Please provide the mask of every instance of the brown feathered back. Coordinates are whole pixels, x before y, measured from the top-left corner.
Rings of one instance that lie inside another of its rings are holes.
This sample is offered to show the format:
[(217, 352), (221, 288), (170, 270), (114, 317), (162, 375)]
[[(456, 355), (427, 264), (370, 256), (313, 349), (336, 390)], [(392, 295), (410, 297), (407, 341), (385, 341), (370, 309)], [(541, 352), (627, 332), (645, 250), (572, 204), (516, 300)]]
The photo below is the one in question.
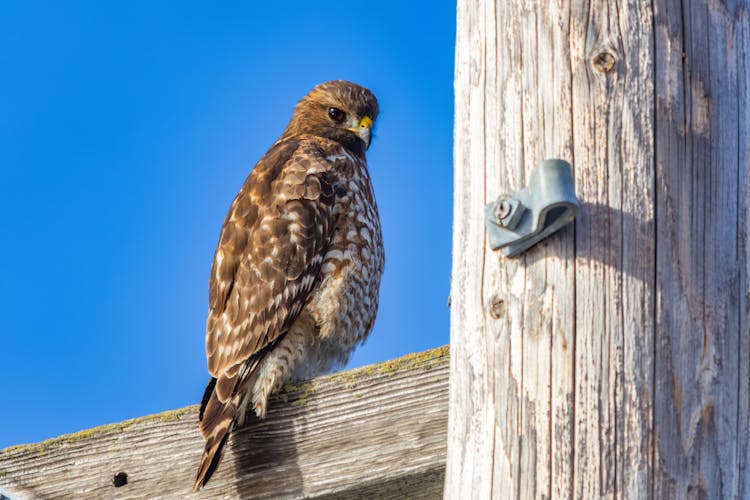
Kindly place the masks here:
[(206, 443), (206, 449), (196, 481), (196, 487), (208, 480), (230, 431), (242, 394), (241, 385), (254, 371), (268, 346), (284, 334), (299, 313), (313, 285), (333, 228), (333, 189), (323, 171), (320, 176), (305, 176), (305, 172), (313, 161), (326, 164), (320, 152), (293, 139), (278, 144), (259, 162), (232, 206), (223, 229), (211, 273), (206, 345), (209, 371), (213, 377), (211, 394), (205, 399), (200, 428)]
[(320, 85), (299, 102), (283, 135), (258, 162), (231, 206), (224, 222), (210, 275), (206, 347), (209, 371), (212, 377), (204, 394), (199, 415), (201, 432), (206, 442), (194, 487), (195, 491), (206, 483), (218, 465), (224, 445), (249, 394), (256, 390), (265, 395), (283, 378), (275, 373), (260, 375), (262, 362), (284, 337), (307, 303), (314, 288), (320, 285), (319, 274), (340, 217), (336, 209), (337, 196), (346, 194), (348, 182), (345, 177), (355, 165), (347, 159), (348, 150), (364, 166), (364, 154), (370, 141), (365, 142), (350, 123), (337, 123), (331, 119), (329, 110), (333, 107), (341, 108), (347, 116), (376, 118), (378, 103), (369, 91), (348, 82), (334, 81)]

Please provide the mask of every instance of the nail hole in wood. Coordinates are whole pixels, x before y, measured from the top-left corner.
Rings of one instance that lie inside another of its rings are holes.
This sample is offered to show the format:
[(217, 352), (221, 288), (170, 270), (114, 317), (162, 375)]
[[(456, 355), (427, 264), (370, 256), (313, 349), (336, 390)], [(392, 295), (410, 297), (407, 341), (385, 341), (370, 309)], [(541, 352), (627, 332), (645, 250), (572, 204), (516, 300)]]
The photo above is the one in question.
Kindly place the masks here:
[(113, 482), (114, 487), (119, 487), (123, 486), (127, 484), (127, 474), (124, 472), (120, 472), (116, 474), (115, 474), (112, 482)]
[(606, 73), (610, 72), (613, 68), (615, 64), (616, 60), (613, 54), (606, 51), (603, 51), (592, 58), (592, 64), (597, 71), (601, 73)]

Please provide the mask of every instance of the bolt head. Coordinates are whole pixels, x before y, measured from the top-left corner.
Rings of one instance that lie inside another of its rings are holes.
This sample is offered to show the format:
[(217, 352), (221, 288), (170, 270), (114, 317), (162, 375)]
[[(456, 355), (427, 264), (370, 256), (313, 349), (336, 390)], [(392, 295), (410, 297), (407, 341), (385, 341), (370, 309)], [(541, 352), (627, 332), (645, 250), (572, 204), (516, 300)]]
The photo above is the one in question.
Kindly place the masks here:
[(509, 215), (512, 210), (512, 205), (508, 200), (504, 199), (498, 202), (496, 211), (496, 215), (498, 219), (503, 219)]

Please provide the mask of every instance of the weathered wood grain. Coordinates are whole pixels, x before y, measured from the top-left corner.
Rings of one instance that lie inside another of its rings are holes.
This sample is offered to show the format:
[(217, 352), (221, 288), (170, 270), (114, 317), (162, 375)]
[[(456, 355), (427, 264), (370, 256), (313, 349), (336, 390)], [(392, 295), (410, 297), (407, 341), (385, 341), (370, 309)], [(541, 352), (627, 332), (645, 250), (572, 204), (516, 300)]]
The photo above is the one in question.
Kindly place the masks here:
[(698, 1), (677, 3), (664, 0), (655, 4), (657, 77), (656, 140), (657, 315), (656, 378), (658, 396), (654, 417), (658, 454), (655, 496), (662, 498), (749, 498), (747, 460), (749, 441), (748, 397), (750, 390), (747, 311), (750, 303), (747, 270), (748, 151), (750, 147), (750, 109), (748, 105), (750, 5), (747, 1)]
[[(670, 0), (555, 0), (548, 2), (459, 0), (457, 14), (455, 109), (454, 253), (452, 278), (451, 377), (446, 498), (750, 498), (750, 301), (748, 227), (750, 140), (750, 63), (749, 1)], [(482, 206), (502, 193), (522, 188), (532, 167), (549, 156), (571, 161), (582, 206), (577, 222), (517, 259), (506, 259), (486, 247)]]
[(574, 496), (586, 498), (609, 497), (648, 498), (652, 487), (652, 440), (654, 309), (653, 301), (655, 236), (654, 231), (654, 82), (651, 1), (634, 0), (623, 3), (601, 1), (577, 2), (573, 5), (571, 41), (574, 63), (574, 156), (577, 190), (584, 205), (576, 225), (576, 355)]
[[(442, 494), (446, 451), (448, 351), (445, 347), (376, 365), (320, 378), (286, 389), (272, 400), (267, 419), (234, 432), (220, 467), (206, 488), (195, 495), (190, 492), (203, 444), (197, 428), (197, 406), (85, 431), (39, 444), (10, 448), (0, 452), (0, 489), (23, 498), (439, 498)], [(112, 484), (115, 474), (127, 473), (127, 484), (118, 488)]]

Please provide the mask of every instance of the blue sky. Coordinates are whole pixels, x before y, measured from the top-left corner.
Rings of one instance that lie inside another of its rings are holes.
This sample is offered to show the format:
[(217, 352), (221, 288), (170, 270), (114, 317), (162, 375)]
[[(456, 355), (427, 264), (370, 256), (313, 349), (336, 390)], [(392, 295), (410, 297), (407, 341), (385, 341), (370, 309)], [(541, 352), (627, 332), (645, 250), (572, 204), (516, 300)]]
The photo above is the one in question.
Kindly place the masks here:
[(252, 167), (283, 129), (297, 100), (318, 82), (341, 78), (367, 85), (380, 99), (381, 113), (368, 157), (380, 209), (387, 255), (378, 319), (369, 340), (352, 356), (351, 368), (448, 343), (452, 176), (453, 66), (456, 4), (447, 2), (246, 2), (205, 4), (140, 2), (26, 2), (0, 3), (0, 327), (3, 357), (3, 409), (0, 413), (0, 448), (197, 403), (207, 380), (204, 346), (208, 272), (225, 212)]

